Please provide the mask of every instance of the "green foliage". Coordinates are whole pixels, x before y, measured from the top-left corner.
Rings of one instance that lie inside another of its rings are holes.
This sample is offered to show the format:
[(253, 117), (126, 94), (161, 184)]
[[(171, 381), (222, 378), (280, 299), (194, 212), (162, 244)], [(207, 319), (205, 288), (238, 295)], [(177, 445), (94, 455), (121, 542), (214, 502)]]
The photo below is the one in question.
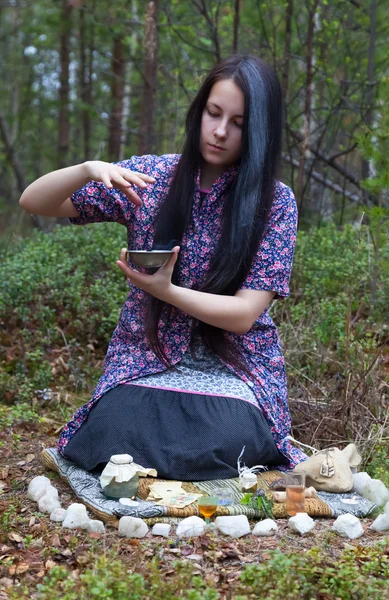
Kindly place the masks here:
[(291, 286), (291, 298), (288, 303), (287, 314), (281, 302), (275, 305), (274, 315), (279, 325), (289, 361), (295, 368), (304, 368), (311, 378), (318, 378), (326, 373), (331, 374), (335, 368), (339, 371), (339, 362), (348, 361), (350, 367), (358, 364), (360, 368), (368, 364), (380, 338), (387, 328), (387, 309), (389, 294), (389, 244), (382, 245), (377, 281), (377, 288), (374, 304), (371, 303), (371, 283), (377, 272), (373, 263), (374, 248), (369, 230), (365, 226), (359, 227), (346, 226), (340, 231), (333, 224), (328, 226), (299, 232), (296, 249)]
[(374, 453), (368, 462), (366, 469), (372, 478), (381, 480), (386, 486), (389, 490), (389, 440), (387, 439), (377, 443), (374, 448)]
[(8, 532), (15, 526), (16, 520), (17, 510), (15, 504), (9, 504), (8, 509), (4, 510), (0, 517), (0, 530), (3, 532)]
[(3, 348), (8, 347), (8, 353), (1, 358), (0, 389), (3, 396), (23, 401), (30, 399), (35, 390), (49, 387), (53, 381), (52, 368), (47, 359), (52, 348), (66, 346), (68, 353), (68, 364), (76, 383), (84, 380), (90, 373), (90, 353), (86, 347), (90, 341), (104, 350), (118, 319), (120, 307), (126, 295), (126, 284), (115, 264), (121, 247), (125, 244), (125, 231), (121, 226), (110, 224), (101, 224), (83, 228), (59, 227), (51, 234), (36, 233), (28, 240), (15, 244), (3, 253), (0, 271), (0, 311), (6, 326), (0, 334), (0, 341)]
[(365, 158), (372, 162), (374, 166), (375, 174), (366, 179), (362, 183), (364, 188), (373, 194), (380, 196), (381, 192), (389, 189), (389, 78), (384, 76), (381, 80), (378, 92), (379, 98), (378, 105), (375, 114), (375, 122), (372, 128), (365, 126), (362, 129), (362, 133), (357, 136), (357, 140)]
[[(125, 243), (125, 229), (115, 224), (95, 224), (90, 226), (57, 228), (52, 234), (35, 233), (28, 241), (14, 243), (3, 253), (0, 268), (0, 310), (4, 324), (0, 334), (0, 345), (3, 349), (0, 359), (0, 392), (3, 398), (24, 402), (30, 400), (35, 390), (56, 386), (89, 392), (102, 367), (96, 364), (96, 358), (102, 358), (119, 315), (120, 308), (126, 296), (127, 284), (115, 264), (120, 249)], [(332, 225), (299, 232), (291, 284), (291, 298), (286, 302), (275, 302), (271, 312), (279, 327), (291, 373), (303, 370), (305, 375), (317, 381), (343, 369), (366, 368), (387, 329), (387, 306), (389, 295), (389, 243), (382, 244), (374, 305), (371, 301), (371, 283), (375, 270), (372, 264), (374, 253), (372, 237), (368, 229), (348, 226), (341, 230)], [(69, 372), (52, 374), (53, 351), (66, 350), (65, 358)], [(92, 343), (96, 353), (87, 348)]]
[(267, 498), (265, 494), (261, 489), (256, 493), (246, 493), (241, 500), (241, 504), (244, 505), (249, 506), (254, 509), (262, 511), (262, 515), (267, 518), (273, 518), (272, 505), (271, 499)]
[[(68, 572), (63, 566), (54, 567), (44, 579), (42, 583), (37, 585), (37, 593), (33, 596), (39, 600), (90, 600), (90, 598), (116, 600), (175, 600), (179, 598), (190, 600), (217, 600), (221, 597), (216, 590), (206, 585), (201, 578), (193, 575), (193, 566), (180, 562), (174, 563), (175, 571), (174, 579), (168, 581), (159, 570), (157, 561), (152, 561), (148, 564), (146, 575), (131, 572), (112, 551), (97, 558), (93, 567), (85, 570), (78, 581), (70, 577)], [(28, 597), (28, 591), (24, 590), (25, 595), (21, 595), (22, 589), (15, 589), (10, 596), (11, 600), (18, 598)]]
[(0, 430), (5, 430), (12, 427), (15, 423), (39, 421), (40, 418), (38, 414), (29, 404), (25, 403), (21, 403), (10, 406), (0, 404)]
[[(240, 579), (230, 590), (236, 600), (312, 600), (319, 597), (328, 600), (369, 600), (389, 597), (389, 541), (381, 541), (377, 545), (365, 548), (358, 546), (343, 552), (337, 560), (329, 560), (318, 547), (303, 553), (282, 553), (278, 550), (268, 552), (267, 560), (244, 566)], [(154, 558), (141, 573), (131, 572), (114, 552), (110, 551), (99, 557), (91, 559), (93, 564), (80, 574), (78, 581), (70, 577), (66, 567), (56, 566), (44, 577), (43, 582), (37, 585), (33, 595), (38, 600), (88, 600), (92, 598), (118, 600), (217, 600), (221, 597), (217, 590), (204, 582), (203, 578), (193, 574), (193, 564), (181, 562), (173, 563), (174, 575), (166, 577)], [(10, 592), (10, 600), (31, 597), (31, 589), (16, 587)]]
[(270, 552), (270, 559), (266, 562), (247, 566), (241, 576), (242, 587), (238, 590), (243, 594), (249, 592), (246, 596), (241, 596), (242, 600), (254, 598), (272, 600), (310, 600), (320, 596), (329, 600), (370, 600), (374, 598), (386, 597), (389, 592), (389, 584), (388, 577), (389, 573), (388, 542), (382, 542), (375, 547), (364, 549), (347, 550), (338, 560), (331, 563), (325, 558), (317, 548), (309, 551), (304, 554), (284, 554), (279, 551)]

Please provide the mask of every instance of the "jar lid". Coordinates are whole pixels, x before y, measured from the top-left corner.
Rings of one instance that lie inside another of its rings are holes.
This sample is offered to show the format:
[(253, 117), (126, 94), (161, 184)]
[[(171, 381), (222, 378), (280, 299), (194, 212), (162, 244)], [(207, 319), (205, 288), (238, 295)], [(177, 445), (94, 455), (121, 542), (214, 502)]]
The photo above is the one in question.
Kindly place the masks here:
[(118, 455), (113, 455), (109, 458), (111, 463), (119, 465), (130, 464), (133, 462), (133, 458), (131, 455), (127, 454), (116, 454)]
[(255, 473), (248, 472), (244, 472), (241, 476), (244, 480), (252, 482), (257, 482), (257, 477)]

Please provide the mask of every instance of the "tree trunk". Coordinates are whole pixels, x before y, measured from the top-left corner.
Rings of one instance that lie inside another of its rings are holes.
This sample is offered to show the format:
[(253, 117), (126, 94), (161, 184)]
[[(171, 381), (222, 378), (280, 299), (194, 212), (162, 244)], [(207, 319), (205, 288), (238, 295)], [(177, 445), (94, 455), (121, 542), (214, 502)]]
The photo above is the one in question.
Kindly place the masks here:
[[(131, 84), (133, 69), (133, 60), (132, 58), (136, 52), (138, 37), (137, 26), (133, 24), (130, 40), (130, 53), (131, 59), (125, 66), (124, 86), (123, 109), (122, 113), (121, 136), (119, 159), (121, 162), (125, 157), (125, 150), (128, 139), (128, 124), (131, 111), (131, 96), (132, 88)], [(138, 17), (137, 0), (132, 0), (131, 5), (132, 20), (137, 21)]]
[(239, 32), (240, 10), (240, 0), (235, 0), (234, 22), (234, 26), (233, 47), (233, 53), (237, 53), (238, 52)]
[(306, 87), (304, 109), (304, 138), (301, 144), (301, 154), (297, 182), (297, 190), (296, 199), (299, 210), (301, 216), (303, 206), (304, 186), (304, 176), (307, 148), (310, 139), (311, 121), (311, 112), (313, 80), (313, 44), (315, 24), (315, 14), (320, 0), (314, 0), (311, 10), (309, 10), (307, 48), (306, 71)]
[(157, 80), (158, 39), (157, 30), (158, 4), (159, 0), (152, 0), (147, 6), (145, 36), (145, 55), (144, 84), (142, 108), (140, 128), (139, 151), (140, 155), (151, 153), (153, 146), (153, 117)]
[(221, 62), (221, 53), (219, 37), (218, 32), (218, 12), (220, 5), (220, 3), (217, 4), (216, 9), (216, 13), (214, 17), (209, 13), (205, 0), (191, 0), (201, 15), (203, 15), (206, 21), (210, 31), (211, 38), (213, 42), (214, 46), (215, 57), (217, 62)]
[[(6, 157), (10, 164), (13, 170), (17, 184), (18, 190), (21, 195), (26, 188), (27, 183), (18, 155), (12, 143), (11, 138), (6, 119), (1, 110), (0, 111), (0, 136), (3, 142), (5, 149)], [(38, 216), (30, 214), (31, 220), (34, 226), (42, 230), (45, 230), (41, 218)]]
[[(93, 65), (94, 35), (93, 24), (90, 25), (90, 31), (88, 36), (87, 28), (85, 21), (85, 9), (81, 6), (79, 14), (79, 46), (80, 56), (79, 77), (80, 97), (82, 105), (81, 108), (82, 146), (83, 150), (83, 159), (87, 161), (90, 157), (91, 116), (90, 112), (92, 105), (92, 81)], [(88, 37), (90, 38), (88, 53), (87, 51)]]
[(109, 160), (113, 161), (117, 161), (119, 157), (122, 134), (121, 130), (123, 109), (124, 88), (125, 66), (125, 57), (124, 34), (115, 36), (113, 46), (112, 63), (111, 67), (112, 71), (111, 96), (112, 100), (112, 105), (109, 128), (109, 139), (108, 148)]
[(286, 7), (285, 22), (285, 39), (284, 54), (282, 76), (282, 92), (285, 105), (285, 113), (286, 111), (286, 100), (288, 92), (289, 78), (290, 50), (291, 52), (291, 26), (293, 10), (293, 0), (288, 0)]
[[(365, 116), (364, 122), (367, 127), (371, 128), (373, 121), (374, 84), (373, 82), (374, 72), (374, 60), (376, 40), (376, 22), (377, 0), (371, 0), (370, 9), (370, 26), (369, 45), (367, 83), (368, 87), (367, 94), (367, 103), (368, 109)], [(369, 178), (371, 170), (369, 161), (363, 158), (362, 165), (362, 179)], [(369, 196), (368, 192), (364, 190), (364, 200), (367, 201)]]
[(70, 52), (71, 19), (73, 7), (69, 0), (62, 0), (61, 30), (60, 37), (60, 78), (59, 101), (59, 120), (58, 143), (58, 169), (67, 166), (67, 158), (69, 147), (70, 120), (69, 115), (69, 74)]

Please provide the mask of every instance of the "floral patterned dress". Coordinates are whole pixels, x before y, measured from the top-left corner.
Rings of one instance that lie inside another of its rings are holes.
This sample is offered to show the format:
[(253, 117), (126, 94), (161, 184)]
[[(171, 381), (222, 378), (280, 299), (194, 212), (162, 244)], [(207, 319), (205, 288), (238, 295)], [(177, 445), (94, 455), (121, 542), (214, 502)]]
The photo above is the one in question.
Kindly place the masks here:
[[(249, 408), (264, 417), (276, 447), (289, 469), (306, 458), (305, 454), (291, 445), (287, 437), (290, 433), (290, 419), (285, 368), (277, 330), (267, 308), (245, 335), (226, 332), (227, 340), (242, 353), (249, 368), (250, 376), (225, 362), (224, 367), (252, 389), (254, 401)], [(155, 217), (172, 179), (180, 155), (148, 155), (121, 161), (120, 166), (152, 176), (157, 181), (138, 193), (142, 200), (142, 206), (136, 207), (118, 190), (106, 188), (101, 182), (90, 182), (71, 197), (80, 215), (70, 220), (76, 224), (109, 221), (119, 222), (128, 229), (128, 248), (151, 250), (153, 245)], [(143, 315), (145, 293), (130, 283), (129, 295), (123, 306), (118, 324), (113, 334), (104, 363), (104, 372), (90, 401), (79, 409), (63, 430), (58, 443), (58, 451), (65, 456), (68, 443), (87, 420), (93, 407), (110, 391), (124, 384), (130, 385), (145, 377), (163, 372), (167, 369), (150, 348), (145, 333)], [(289, 283), (296, 237), (297, 217), (296, 205), (292, 190), (282, 183), (277, 181), (273, 204), (263, 238), (242, 289), (265, 290), (277, 292), (275, 298), (288, 297)], [(180, 286), (191, 288), (201, 284), (220, 235), (224, 199), (227, 187), (236, 176), (237, 168), (230, 168), (215, 181), (210, 192), (200, 201), (200, 174), (197, 175), (191, 222), (180, 244)], [(159, 334), (165, 353), (172, 365), (178, 365), (191, 346), (192, 317), (173, 306), (170, 319), (162, 312)], [(239, 405), (248, 405), (246, 401), (237, 399)]]

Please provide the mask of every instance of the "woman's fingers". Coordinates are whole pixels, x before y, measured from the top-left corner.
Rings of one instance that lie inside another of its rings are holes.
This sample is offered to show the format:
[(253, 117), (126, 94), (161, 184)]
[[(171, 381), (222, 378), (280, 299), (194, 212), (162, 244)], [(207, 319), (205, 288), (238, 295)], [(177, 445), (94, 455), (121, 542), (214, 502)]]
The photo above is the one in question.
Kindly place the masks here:
[(160, 268), (166, 270), (169, 272), (171, 272), (170, 275), (172, 274), (174, 267), (175, 264), (177, 260), (178, 254), (180, 250), (180, 246), (177, 246), (172, 249), (173, 253), (169, 258), (167, 262)]
[(147, 187), (147, 183), (151, 183), (156, 181), (147, 181), (143, 179), (144, 178), (139, 175), (142, 175), (128, 170), (122, 170), (121, 173), (122, 178), (128, 183), (135, 185), (143, 189)]
[[(116, 169), (114, 173), (110, 178), (112, 185), (107, 187), (116, 187), (122, 191), (128, 198), (131, 201), (138, 206), (143, 203), (137, 193), (132, 189), (131, 185), (134, 185), (143, 189), (147, 188), (147, 183), (154, 183), (156, 180), (152, 177), (137, 172), (133, 172), (128, 169), (120, 168), (122, 169)], [(105, 181), (103, 182), (107, 185)]]
[(156, 181), (157, 180), (153, 177), (139, 172), (134, 172), (127, 170), (129, 169), (124, 169), (126, 172), (127, 173), (129, 172), (135, 175), (147, 183), (155, 183)]

